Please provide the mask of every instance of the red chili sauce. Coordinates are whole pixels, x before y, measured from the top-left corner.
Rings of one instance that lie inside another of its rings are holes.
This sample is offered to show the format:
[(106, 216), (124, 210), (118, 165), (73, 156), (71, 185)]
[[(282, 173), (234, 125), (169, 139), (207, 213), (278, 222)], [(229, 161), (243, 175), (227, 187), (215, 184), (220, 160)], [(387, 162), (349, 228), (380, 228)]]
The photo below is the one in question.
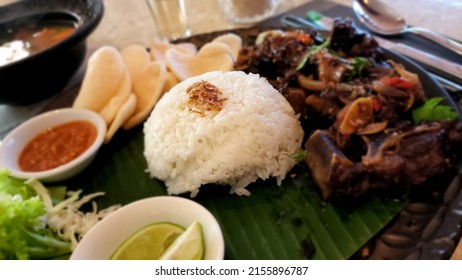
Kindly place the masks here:
[(22, 151), (18, 160), (18, 164), (23, 171), (31, 171), (33, 172), (49, 170), (67, 163), (78, 157), (88, 149), (92, 145), (96, 138), (97, 134), (97, 130), (94, 125), (87, 121), (74, 121), (65, 123), (49, 129), (39, 134), (28, 143)]

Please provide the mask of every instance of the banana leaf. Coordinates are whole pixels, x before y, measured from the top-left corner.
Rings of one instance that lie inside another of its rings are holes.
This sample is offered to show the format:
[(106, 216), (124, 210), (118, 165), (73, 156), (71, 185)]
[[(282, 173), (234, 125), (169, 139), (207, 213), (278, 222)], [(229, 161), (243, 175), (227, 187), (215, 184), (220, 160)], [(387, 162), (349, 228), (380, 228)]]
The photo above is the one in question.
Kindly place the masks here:
[[(217, 219), (222, 229), (225, 241), (225, 259), (348, 259), (369, 240), (388, 224), (404, 205), (403, 201), (373, 197), (361, 202), (357, 205), (345, 205), (323, 202), (303, 164), (299, 164), (289, 175), (279, 187), (274, 180), (258, 181), (248, 187), (252, 194), (248, 197), (229, 194), (229, 186), (204, 185), (194, 200), (206, 207)], [(119, 133), (112, 142), (101, 149), (92, 164), (80, 175), (66, 183), (70, 189), (83, 189), (87, 193), (102, 191), (107, 194), (98, 200), (98, 206), (102, 208), (117, 204), (126, 204), (142, 198), (167, 194), (163, 182), (149, 177), (146, 171), (147, 166), (143, 154), (143, 135), (141, 127), (132, 131)]]

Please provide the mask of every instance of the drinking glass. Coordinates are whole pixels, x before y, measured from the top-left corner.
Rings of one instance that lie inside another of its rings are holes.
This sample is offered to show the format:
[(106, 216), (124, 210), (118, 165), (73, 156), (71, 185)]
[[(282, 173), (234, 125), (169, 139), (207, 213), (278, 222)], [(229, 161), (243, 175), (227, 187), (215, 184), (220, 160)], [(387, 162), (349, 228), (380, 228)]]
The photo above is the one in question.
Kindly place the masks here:
[(190, 35), (185, 7), (184, 0), (146, 0), (147, 3), (153, 18), (157, 33), (162, 39), (172, 40), (188, 36)]
[(274, 14), (274, 12), (278, 4), (278, 0), (220, 0), (220, 3), (223, 9), (231, 20), (236, 23), (255, 23), (263, 20)]

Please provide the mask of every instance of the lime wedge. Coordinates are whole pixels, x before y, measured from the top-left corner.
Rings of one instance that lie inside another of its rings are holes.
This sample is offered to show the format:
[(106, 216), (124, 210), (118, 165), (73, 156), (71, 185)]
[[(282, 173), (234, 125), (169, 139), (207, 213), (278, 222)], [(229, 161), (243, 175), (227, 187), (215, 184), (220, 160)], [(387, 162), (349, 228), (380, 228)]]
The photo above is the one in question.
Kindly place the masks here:
[(162, 260), (198, 260), (203, 259), (205, 250), (205, 246), (204, 242), (202, 226), (198, 221), (195, 221), (170, 245), (160, 258)]
[(157, 260), (173, 242), (184, 232), (184, 228), (176, 224), (165, 222), (149, 224), (137, 231), (121, 244), (109, 259), (116, 260)]

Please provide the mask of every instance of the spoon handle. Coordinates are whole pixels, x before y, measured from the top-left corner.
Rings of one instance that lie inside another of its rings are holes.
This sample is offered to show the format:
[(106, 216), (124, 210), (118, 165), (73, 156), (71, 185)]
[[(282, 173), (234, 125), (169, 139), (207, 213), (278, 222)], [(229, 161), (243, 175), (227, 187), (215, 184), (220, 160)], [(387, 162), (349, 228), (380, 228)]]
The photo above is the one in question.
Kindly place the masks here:
[(427, 29), (416, 27), (411, 27), (407, 29), (407, 31), (421, 36), (442, 46), (460, 55), (462, 55), (462, 44), (459, 43), (435, 32), (431, 31)]

